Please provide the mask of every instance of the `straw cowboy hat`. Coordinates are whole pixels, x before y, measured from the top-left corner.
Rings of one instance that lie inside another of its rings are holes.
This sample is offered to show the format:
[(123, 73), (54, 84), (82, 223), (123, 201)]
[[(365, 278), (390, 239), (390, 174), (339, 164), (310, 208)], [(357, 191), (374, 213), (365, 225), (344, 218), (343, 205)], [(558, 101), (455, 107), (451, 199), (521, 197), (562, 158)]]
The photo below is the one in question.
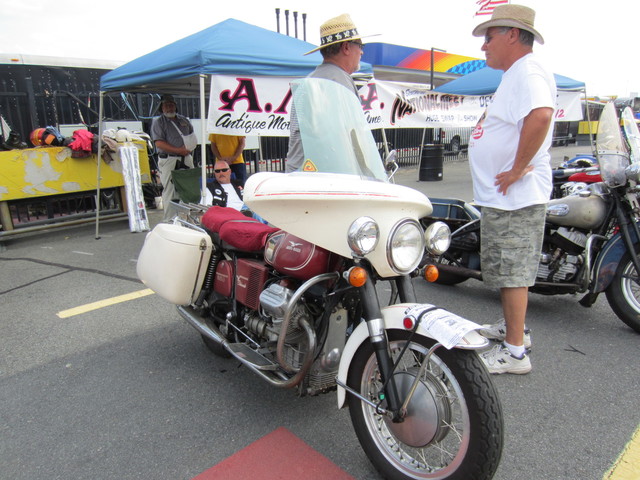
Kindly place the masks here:
[(512, 27), (522, 29), (532, 33), (536, 41), (541, 44), (544, 44), (544, 40), (540, 33), (534, 29), (535, 11), (529, 7), (513, 4), (507, 4), (496, 7), (493, 11), (491, 19), (476, 26), (472, 32), (473, 36), (479, 37), (483, 36), (488, 29), (492, 27)]
[(358, 32), (353, 22), (348, 14), (342, 14), (323, 23), (320, 28), (320, 46), (304, 54), (307, 55), (333, 44), (370, 37), (376, 35), (361, 36)]

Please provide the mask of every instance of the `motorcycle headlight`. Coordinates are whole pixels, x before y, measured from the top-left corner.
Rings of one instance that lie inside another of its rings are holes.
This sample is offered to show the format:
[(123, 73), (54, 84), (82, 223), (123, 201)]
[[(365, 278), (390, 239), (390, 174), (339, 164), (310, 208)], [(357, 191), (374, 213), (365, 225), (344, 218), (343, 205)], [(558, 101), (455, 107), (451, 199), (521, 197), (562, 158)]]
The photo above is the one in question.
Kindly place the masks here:
[(379, 228), (377, 223), (371, 217), (358, 217), (351, 225), (348, 231), (348, 244), (352, 251), (359, 256), (363, 256), (374, 250), (377, 245), (379, 238)]
[(393, 228), (388, 240), (387, 251), (387, 258), (392, 269), (399, 274), (405, 275), (413, 271), (418, 265), (422, 258), (425, 246), (423, 230), (417, 221), (410, 219), (405, 219), (396, 224)]
[(437, 221), (428, 226), (424, 234), (427, 252), (434, 255), (439, 255), (447, 251), (450, 245), (451, 239), (451, 234), (449, 226), (443, 222)]

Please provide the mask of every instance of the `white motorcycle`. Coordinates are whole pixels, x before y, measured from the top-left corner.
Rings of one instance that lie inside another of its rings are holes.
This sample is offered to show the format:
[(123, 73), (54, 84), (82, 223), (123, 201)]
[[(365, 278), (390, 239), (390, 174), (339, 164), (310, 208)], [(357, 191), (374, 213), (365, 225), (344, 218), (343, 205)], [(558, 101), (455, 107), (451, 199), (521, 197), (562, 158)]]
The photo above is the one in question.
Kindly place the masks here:
[[(294, 96), (306, 158), (302, 171), (288, 174), (265, 172), (253, 174), (246, 183), (244, 197), (246, 204), (271, 224), (265, 225), (228, 208), (186, 205), (172, 224), (159, 224), (149, 233), (139, 257), (138, 274), (144, 284), (178, 307), (179, 314), (201, 334), (206, 346), (217, 355), (233, 357), (273, 386), (295, 389), (299, 395), (312, 395), (337, 390), (338, 408), (348, 406), (356, 433), (367, 456), (386, 479), (491, 479), (499, 464), (503, 441), (503, 417), (497, 393), (476, 351), (487, 346), (487, 341), (476, 332), (478, 325), (433, 305), (419, 303), (411, 281), (427, 251), (436, 256), (449, 246), (450, 230), (441, 222), (421, 223), (432, 211), (431, 202), (418, 191), (390, 183), (356, 97), (342, 86), (328, 80), (306, 79), (294, 82)], [(381, 305), (375, 284), (390, 281), (395, 293), (387, 306)]]

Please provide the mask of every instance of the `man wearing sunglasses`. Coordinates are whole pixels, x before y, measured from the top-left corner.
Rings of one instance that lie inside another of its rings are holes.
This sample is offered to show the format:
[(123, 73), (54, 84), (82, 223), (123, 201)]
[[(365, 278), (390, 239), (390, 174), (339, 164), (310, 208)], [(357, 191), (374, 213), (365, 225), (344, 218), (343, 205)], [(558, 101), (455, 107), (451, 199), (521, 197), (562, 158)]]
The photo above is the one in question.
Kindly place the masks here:
[(243, 189), (239, 181), (231, 179), (231, 169), (229, 165), (226, 161), (219, 160), (214, 163), (214, 180), (208, 182), (207, 186), (212, 195), (212, 205), (226, 207), (230, 207), (240, 211), (246, 208), (242, 200)]
[(207, 182), (207, 187), (212, 197), (208, 197), (206, 203), (215, 206), (228, 207), (233, 208), (241, 212), (248, 217), (253, 218), (265, 224), (269, 223), (258, 215), (250, 210), (243, 202), (242, 198), (243, 192), (243, 188), (240, 182), (231, 178), (232, 171), (227, 161), (219, 160), (214, 163), (214, 179)]

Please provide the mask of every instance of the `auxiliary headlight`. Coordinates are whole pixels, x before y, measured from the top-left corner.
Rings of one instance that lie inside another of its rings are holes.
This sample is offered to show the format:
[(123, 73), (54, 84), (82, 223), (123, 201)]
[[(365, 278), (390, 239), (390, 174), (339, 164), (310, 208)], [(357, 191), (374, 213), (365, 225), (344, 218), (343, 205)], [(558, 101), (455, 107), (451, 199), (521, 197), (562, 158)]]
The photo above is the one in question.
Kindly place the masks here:
[(429, 225), (424, 234), (427, 250), (430, 254), (439, 255), (447, 251), (451, 242), (451, 234), (449, 226), (440, 220)]
[(423, 230), (417, 221), (410, 219), (405, 219), (395, 225), (389, 237), (387, 248), (387, 258), (392, 269), (399, 274), (405, 275), (415, 270), (422, 258), (425, 246)]
[(377, 223), (371, 217), (359, 217), (350, 225), (348, 232), (348, 244), (352, 251), (359, 256), (363, 256), (374, 250), (377, 245), (379, 238), (379, 228)]

